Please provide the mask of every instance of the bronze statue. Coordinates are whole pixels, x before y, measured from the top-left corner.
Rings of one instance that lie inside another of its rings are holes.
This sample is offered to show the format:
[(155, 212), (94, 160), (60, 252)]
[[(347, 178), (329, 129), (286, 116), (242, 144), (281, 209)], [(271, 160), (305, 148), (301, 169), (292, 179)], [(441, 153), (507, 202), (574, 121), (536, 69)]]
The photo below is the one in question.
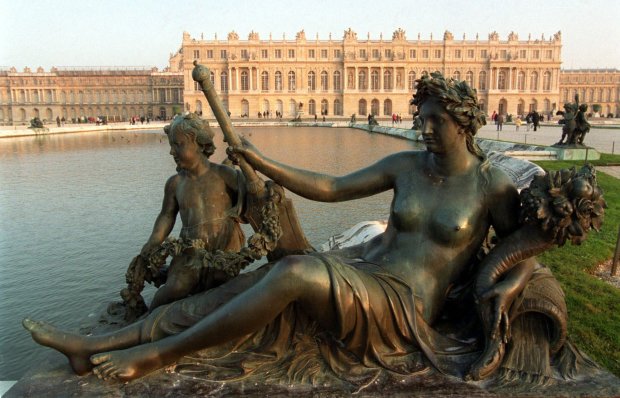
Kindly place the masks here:
[[(146, 311), (140, 293), (145, 281), (155, 281), (157, 285), (164, 283), (157, 291), (150, 306), (151, 311), (159, 306), (188, 296), (193, 293), (217, 286), (231, 277), (226, 272), (213, 266), (211, 258), (216, 251), (239, 252), (245, 239), (239, 224), (245, 182), (242, 175), (230, 167), (213, 163), (207, 159), (216, 151), (213, 141), (214, 134), (205, 120), (200, 119), (198, 115), (191, 113), (177, 118), (164, 128), (170, 144), (170, 153), (177, 165), (177, 173), (168, 179), (165, 185), (162, 208), (155, 222), (152, 233), (140, 253), (132, 262), (127, 273), (128, 287), (120, 293), (128, 307), (127, 316), (130, 320)], [(179, 213), (183, 226), (178, 240), (168, 237), (174, 226)], [(167, 255), (173, 256), (164, 279), (158, 274), (162, 271)]]
[[(378, 378), (378, 374), (409, 375), (433, 370), (460, 377), (484, 378), (501, 371), (508, 377), (545, 378), (552, 373), (550, 356), (571, 349), (566, 339), (566, 310), (560, 288), (547, 269), (536, 262), (528, 245), (513, 244), (523, 227), (519, 219), (520, 200), (514, 185), (504, 173), (492, 166), (473, 139), (478, 129), (486, 123), (474, 90), (465, 83), (433, 73), (418, 80), (414, 103), (417, 107), (426, 151), (399, 152), (346, 176), (335, 177), (297, 169), (266, 158), (246, 140), (233, 147), (231, 156), (241, 163), (245, 162), (282, 186), (306, 198), (326, 202), (353, 200), (390, 190), (394, 193), (386, 232), (365, 243), (337, 251), (290, 256), (234, 278), (216, 288), (158, 307), (146, 317), (120, 330), (103, 335), (83, 336), (61, 331), (48, 324), (25, 319), (24, 326), (36, 341), (64, 353), (78, 375), (92, 371), (103, 379), (132, 380), (174, 363), (217, 379), (227, 374), (234, 363), (241, 371), (233, 377), (251, 377), (254, 370), (266, 367), (266, 373), (287, 380), (306, 380), (330, 376), (362, 388)], [(484, 243), (492, 226), (500, 242), (482, 263)], [(577, 200), (576, 207), (586, 206), (600, 220), (602, 208)], [(557, 190), (551, 190), (553, 208), (575, 210), (554, 197)], [(496, 342), (497, 338), (510, 340), (506, 311), (510, 311), (511, 346)], [(185, 363), (182, 357), (204, 349), (199, 357)], [(559, 362), (579, 358), (579, 354), (563, 355)], [(572, 190), (590, 192), (589, 188), (574, 184)], [(549, 325), (530, 313), (550, 317)], [(593, 192), (599, 194), (593, 180), (587, 180)], [(549, 199), (537, 199), (536, 203), (549, 203)], [(483, 316), (482, 322), (476, 320), (476, 312)], [(506, 256), (519, 260), (506, 263)]]
[(590, 125), (586, 118), (587, 104), (579, 104), (579, 97), (576, 93), (574, 103), (568, 103), (564, 104), (565, 111), (558, 111), (557, 114), (563, 117), (558, 123), (563, 125), (562, 130), (562, 136), (559, 142), (553, 145), (560, 146), (572, 146), (583, 145), (585, 135), (590, 131)]

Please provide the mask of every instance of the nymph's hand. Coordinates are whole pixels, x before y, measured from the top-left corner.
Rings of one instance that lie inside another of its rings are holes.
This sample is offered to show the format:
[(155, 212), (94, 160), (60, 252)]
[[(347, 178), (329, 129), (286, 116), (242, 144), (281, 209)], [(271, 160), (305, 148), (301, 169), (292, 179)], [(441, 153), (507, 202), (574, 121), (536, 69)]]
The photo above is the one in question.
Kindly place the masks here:
[(509, 341), (511, 337), (510, 323), (508, 311), (517, 293), (517, 289), (509, 283), (505, 281), (496, 284), (481, 296), (479, 300), (482, 302), (490, 300), (493, 300), (492, 309), (493, 316), (491, 326), (491, 338), (496, 339), (500, 338), (505, 344)]
[(142, 248), (140, 254), (140, 256), (144, 258), (144, 259), (148, 259), (148, 258), (153, 252), (155, 250), (159, 247), (159, 244), (148, 241)]
[(239, 155), (243, 156), (248, 163), (255, 167), (263, 160), (263, 156), (257, 148), (249, 141), (245, 137), (241, 136), (241, 146), (232, 146), (227, 148), (227, 153), (229, 158), (236, 164), (238, 164), (239, 158), (238, 160)]

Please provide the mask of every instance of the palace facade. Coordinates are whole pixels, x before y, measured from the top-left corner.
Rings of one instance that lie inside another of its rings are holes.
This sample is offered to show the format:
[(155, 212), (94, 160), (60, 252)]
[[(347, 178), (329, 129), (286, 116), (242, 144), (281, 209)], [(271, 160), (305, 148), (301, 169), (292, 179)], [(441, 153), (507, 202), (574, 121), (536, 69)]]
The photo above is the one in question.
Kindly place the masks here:
[(238, 33), (230, 32), (226, 40), (198, 40), (184, 32), (181, 50), (171, 58), (171, 69), (182, 71), (184, 78), (184, 100), (186, 110), (209, 113), (202, 93), (190, 77), (194, 59), (210, 68), (215, 86), (221, 98), (234, 117), (245, 116), (256, 117), (259, 112), (282, 113), (286, 118), (294, 117), (300, 111), (307, 115), (322, 114), (348, 117), (353, 114), (361, 116), (371, 113), (381, 116), (390, 116), (394, 113), (405, 115), (414, 112), (409, 104), (414, 88), (414, 81), (423, 74), (435, 71), (469, 82), (476, 89), (485, 110), (511, 114), (524, 114), (534, 110), (547, 113), (560, 109), (561, 37), (560, 31), (549, 38), (519, 40), (518, 34), (512, 33), (503, 41), (495, 31), (485, 39), (457, 39), (447, 30), (441, 40), (408, 39), (404, 30), (395, 30), (390, 39), (358, 38), (357, 32), (347, 29), (341, 39), (308, 39), (303, 31), (298, 32), (293, 40), (269, 38), (263, 41), (256, 32), (251, 32), (246, 40), (240, 40)]
[(561, 70), (561, 32), (551, 37), (521, 40), (515, 32), (502, 40), (495, 31), (482, 40), (478, 37), (457, 39), (447, 30), (441, 40), (409, 39), (401, 28), (394, 31), (390, 39), (359, 38), (356, 32), (348, 28), (340, 39), (308, 39), (302, 29), (290, 40), (285, 37), (261, 39), (258, 33), (252, 31), (244, 41), (233, 31), (223, 40), (196, 39), (184, 32), (180, 49), (169, 57), (169, 66), (162, 71), (149, 67), (79, 68), (56, 68), (18, 71), (14, 68), (0, 70), (0, 124), (26, 124), (34, 117), (51, 122), (58, 116), (70, 121), (78, 118), (106, 116), (110, 121), (125, 121), (134, 116), (167, 119), (184, 110), (213, 116), (203, 94), (191, 77), (194, 60), (210, 68), (214, 86), (232, 117), (257, 117), (259, 113), (274, 117), (277, 112), (287, 119), (300, 115), (306, 119), (316, 114), (349, 119), (354, 113), (359, 118), (371, 113), (380, 117), (388, 117), (395, 113), (404, 117), (414, 112), (409, 102), (414, 91), (414, 81), (422, 75), (435, 71), (466, 81), (476, 89), (483, 108), (490, 115), (493, 111), (521, 116), (533, 110), (547, 114), (562, 110), (564, 103), (574, 101), (574, 95), (579, 94), (580, 102), (601, 105), (601, 115), (620, 117), (620, 71), (616, 69)]
[(134, 116), (155, 119), (168, 119), (183, 109), (183, 74), (166, 71), (159, 72), (156, 68), (124, 67), (105, 68), (93, 67), (91, 68), (53, 68), (49, 71), (44, 71), (42, 67), (34, 71), (27, 68), (19, 72), (14, 68), (0, 70), (0, 124), (28, 124), (32, 118), (37, 117), (46, 122), (53, 122), (57, 117), (63, 118), (69, 122), (79, 119), (105, 117), (111, 122), (125, 121)]

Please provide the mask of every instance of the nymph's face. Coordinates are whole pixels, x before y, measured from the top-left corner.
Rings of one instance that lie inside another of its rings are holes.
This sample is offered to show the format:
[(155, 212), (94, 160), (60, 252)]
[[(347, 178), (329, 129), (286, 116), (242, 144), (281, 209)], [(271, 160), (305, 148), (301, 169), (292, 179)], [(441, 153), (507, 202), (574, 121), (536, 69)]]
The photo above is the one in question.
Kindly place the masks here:
[(436, 100), (432, 98), (425, 101), (421, 107), (419, 114), (422, 125), (422, 136), (428, 151), (440, 154), (447, 153), (455, 148), (456, 145), (462, 145), (463, 132), (462, 129), (452, 117), (445, 109), (443, 105)]
[(178, 167), (182, 169), (191, 169), (195, 164), (201, 160), (200, 147), (191, 136), (181, 133), (171, 132), (169, 135), (170, 151), (170, 155), (172, 155)]

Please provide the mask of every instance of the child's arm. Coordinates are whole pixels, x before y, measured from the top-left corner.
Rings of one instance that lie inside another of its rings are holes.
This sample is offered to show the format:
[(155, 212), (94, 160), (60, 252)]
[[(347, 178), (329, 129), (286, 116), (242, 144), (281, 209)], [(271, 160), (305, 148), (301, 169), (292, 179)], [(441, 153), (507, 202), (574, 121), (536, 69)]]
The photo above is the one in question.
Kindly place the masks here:
[(141, 256), (148, 256), (156, 247), (160, 245), (173, 229), (179, 209), (178, 203), (176, 197), (176, 188), (179, 176), (176, 175), (169, 178), (167, 182), (166, 182), (162, 208), (155, 222), (151, 235), (141, 251)]

